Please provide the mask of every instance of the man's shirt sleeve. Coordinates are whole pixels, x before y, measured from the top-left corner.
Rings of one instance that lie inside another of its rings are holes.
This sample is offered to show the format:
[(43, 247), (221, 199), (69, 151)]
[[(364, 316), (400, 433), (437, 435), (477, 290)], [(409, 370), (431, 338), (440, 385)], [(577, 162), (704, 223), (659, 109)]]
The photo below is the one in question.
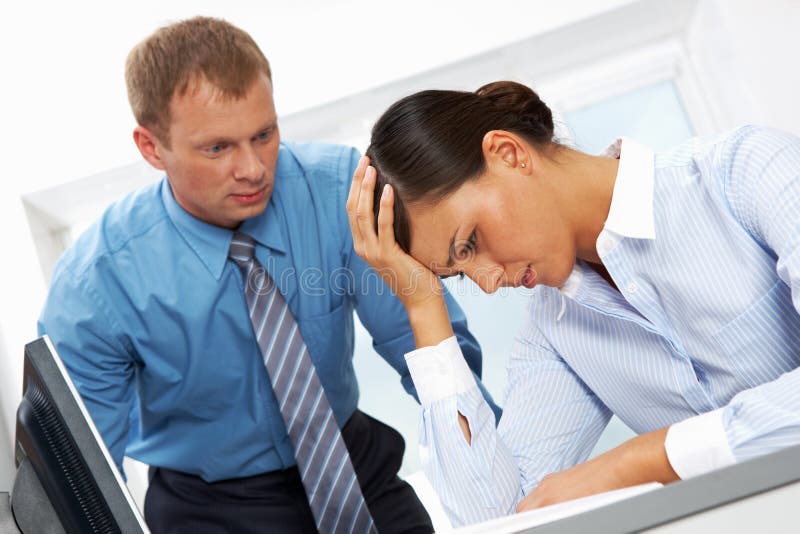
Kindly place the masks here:
[(129, 429), (129, 417), (134, 394), (134, 365), (127, 342), (123, 336), (114, 311), (102, 298), (87, 275), (80, 276), (63, 267), (57, 267), (38, 325), (39, 334), (49, 336), (66, 367), (110, 453), (121, 473)]

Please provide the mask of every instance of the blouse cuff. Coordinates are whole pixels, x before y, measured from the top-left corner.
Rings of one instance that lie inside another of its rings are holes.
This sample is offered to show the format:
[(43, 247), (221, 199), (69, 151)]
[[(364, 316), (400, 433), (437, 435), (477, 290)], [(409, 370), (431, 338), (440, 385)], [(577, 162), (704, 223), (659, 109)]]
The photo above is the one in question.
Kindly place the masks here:
[(476, 387), (476, 381), (464, 358), (456, 337), (452, 336), (435, 346), (424, 347), (406, 354), (405, 358), (421, 404), (426, 407), (438, 401), (467, 391), (471, 388)]
[(736, 460), (729, 446), (723, 422), (723, 407), (685, 420), (672, 425), (668, 430), (665, 442), (666, 454), (673, 469), (682, 480), (699, 475), (734, 464)]

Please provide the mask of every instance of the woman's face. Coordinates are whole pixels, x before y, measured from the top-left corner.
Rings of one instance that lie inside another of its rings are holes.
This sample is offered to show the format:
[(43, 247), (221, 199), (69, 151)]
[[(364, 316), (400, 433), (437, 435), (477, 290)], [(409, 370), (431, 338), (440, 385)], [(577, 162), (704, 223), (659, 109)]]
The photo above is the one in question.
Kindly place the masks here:
[(521, 173), (515, 167), (494, 169), (490, 167), (484, 175), (463, 185), (452, 194), (434, 204), (415, 203), (406, 206), (410, 222), (411, 236), (411, 255), (436, 274), (443, 277), (464, 273), (485, 292), (492, 293), (500, 287), (534, 287), (537, 283), (560, 288), (571, 272), (575, 262), (576, 244), (567, 220), (559, 208), (555, 191), (545, 176)]

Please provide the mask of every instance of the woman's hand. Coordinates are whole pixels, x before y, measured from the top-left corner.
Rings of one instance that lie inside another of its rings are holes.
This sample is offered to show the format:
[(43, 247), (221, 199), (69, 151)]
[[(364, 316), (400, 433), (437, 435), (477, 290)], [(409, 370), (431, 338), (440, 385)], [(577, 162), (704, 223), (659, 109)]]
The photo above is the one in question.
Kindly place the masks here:
[(638, 436), (609, 451), (586, 462), (560, 472), (553, 473), (543, 478), (539, 485), (522, 500), (517, 507), (517, 513), (590, 495), (654, 481), (667, 483), (678, 479), (667, 458), (664, 446), (667, 428), (659, 430)]
[(355, 171), (347, 202), (347, 209), (356, 253), (371, 265), (380, 276), (407, 307), (442, 298), (442, 286), (440, 280), (428, 269), (401, 249), (395, 240), (393, 228), (394, 216), (394, 191), (388, 184), (384, 189), (381, 197), (377, 233), (374, 226), (373, 204), (376, 170), (369, 165), (369, 158), (363, 157)]
[(402, 250), (395, 240), (393, 227), (394, 217), (394, 191), (388, 183), (382, 193), (376, 231), (374, 223), (373, 203), (376, 174), (367, 157), (363, 157), (355, 171), (346, 205), (354, 243), (355, 252), (371, 266), (405, 305), (418, 346), (434, 345), (453, 335), (452, 329), (444, 300), (441, 281), (434, 273)]

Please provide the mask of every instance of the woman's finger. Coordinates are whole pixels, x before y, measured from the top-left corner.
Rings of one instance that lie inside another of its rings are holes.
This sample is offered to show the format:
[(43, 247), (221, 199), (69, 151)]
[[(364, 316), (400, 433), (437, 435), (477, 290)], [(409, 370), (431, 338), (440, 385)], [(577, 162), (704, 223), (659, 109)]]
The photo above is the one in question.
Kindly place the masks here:
[(369, 158), (366, 156), (362, 156), (354, 172), (346, 204), (348, 212), (350, 212), (352, 207), (354, 211), (358, 199), (358, 195), (364, 176), (365, 170), (369, 162)]
[(394, 221), (394, 191), (392, 185), (386, 184), (383, 189), (380, 200), (380, 206), (378, 216), (378, 240), (382, 253), (385, 257), (394, 250), (397, 244), (395, 238), (393, 225)]
[(369, 254), (369, 250), (373, 250), (377, 249), (378, 243), (377, 236), (374, 228), (373, 199), (374, 189), (376, 178), (376, 171), (373, 167), (368, 166), (365, 171), (358, 198), (355, 218), (364, 244)]
[(363, 181), (365, 171), (370, 159), (366, 156), (362, 156), (354, 172), (346, 204), (346, 208), (349, 222), (353, 236), (354, 246), (356, 252), (360, 254), (360, 249), (363, 241), (359, 227), (356, 220), (356, 210), (358, 202), (361, 185)]

